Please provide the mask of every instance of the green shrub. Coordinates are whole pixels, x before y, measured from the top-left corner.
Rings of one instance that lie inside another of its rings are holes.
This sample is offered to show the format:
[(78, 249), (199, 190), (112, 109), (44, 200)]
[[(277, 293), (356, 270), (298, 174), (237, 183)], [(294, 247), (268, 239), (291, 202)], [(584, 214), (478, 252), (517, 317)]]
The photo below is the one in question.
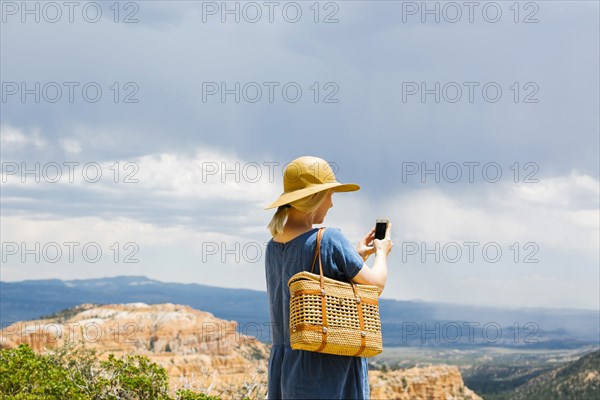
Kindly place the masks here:
[(62, 399), (67, 398), (76, 400), (88, 398), (82, 387), (83, 382), (77, 374), (71, 375), (69, 371), (56, 364), (51, 357), (39, 356), (26, 344), (22, 344), (14, 349), (0, 351), (0, 395), (15, 399)]
[(190, 392), (192, 391), (185, 389), (187, 390), (178, 390), (176, 393), (176, 400), (220, 400), (220, 398), (218, 397), (209, 396), (202, 393)]
[(67, 341), (63, 345), (44, 354), (36, 354), (27, 344), (22, 344), (15, 348), (0, 350), (0, 399), (31, 400), (65, 399), (80, 400), (219, 400), (219, 398), (186, 390), (177, 390), (174, 398), (169, 395), (168, 376), (165, 370), (145, 356), (135, 355), (128, 355), (118, 358), (110, 353), (106, 361), (99, 361), (96, 350), (79, 347)]

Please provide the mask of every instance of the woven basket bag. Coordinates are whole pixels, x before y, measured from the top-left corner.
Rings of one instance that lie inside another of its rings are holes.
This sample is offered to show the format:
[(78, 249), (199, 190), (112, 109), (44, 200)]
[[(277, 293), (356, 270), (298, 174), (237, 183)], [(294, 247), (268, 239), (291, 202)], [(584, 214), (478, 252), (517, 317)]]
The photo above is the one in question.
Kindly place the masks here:
[[(348, 356), (372, 357), (382, 352), (382, 340), (378, 301), (380, 290), (377, 286), (364, 285), (340, 281), (323, 276), (320, 252), (320, 246), (324, 228), (319, 228), (311, 272), (303, 271), (292, 276), (288, 282), (290, 293), (290, 344), (293, 349)], [(312, 273), (317, 256), (319, 260), (319, 274)]]

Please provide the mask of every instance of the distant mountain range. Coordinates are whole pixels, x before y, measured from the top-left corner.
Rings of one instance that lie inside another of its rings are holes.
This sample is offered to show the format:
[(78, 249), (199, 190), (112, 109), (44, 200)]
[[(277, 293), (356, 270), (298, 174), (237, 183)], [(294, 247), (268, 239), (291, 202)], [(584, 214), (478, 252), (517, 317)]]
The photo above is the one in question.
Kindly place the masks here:
[[(495, 346), (529, 348), (573, 348), (590, 344), (599, 345), (600, 335), (600, 312), (591, 310), (522, 308), (517, 310), (416, 301), (400, 301), (380, 298), (380, 309), (384, 346), (460, 347), (479, 346)], [(0, 282), (0, 322), (3, 328), (14, 322), (40, 318), (83, 303), (107, 304), (141, 302), (151, 304), (168, 303), (183, 304), (212, 313), (219, 318), (238, 321), (238, 330), (266, 342), (271, 341), (267, 292), (253, 290), (220, 288), (198, 284), (169, 283), (153, 280), (143, 276), (119, 276), (105, 278), (77, 280), (29, 280), (17, 282)]]

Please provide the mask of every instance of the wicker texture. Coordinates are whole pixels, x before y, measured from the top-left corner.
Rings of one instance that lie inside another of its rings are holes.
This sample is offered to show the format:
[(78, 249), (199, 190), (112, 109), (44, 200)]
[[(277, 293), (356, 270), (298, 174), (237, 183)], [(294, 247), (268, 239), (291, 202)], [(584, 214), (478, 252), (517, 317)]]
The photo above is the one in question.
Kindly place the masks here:
[(369, 357), (379, 354), (382, 350), (382, 341), (378, 302), (380, 291), (378, 287), (344, 282), (323, 276), (320, 253), (320, 244), (324, 228), (320, 228), (311, 272), (314, 268), (316, 259), (319, 258), (319, 274), (303, 271), (292, 276), (288, 282), (290, 293), (290, 344), (291, 348), (339, 355)]

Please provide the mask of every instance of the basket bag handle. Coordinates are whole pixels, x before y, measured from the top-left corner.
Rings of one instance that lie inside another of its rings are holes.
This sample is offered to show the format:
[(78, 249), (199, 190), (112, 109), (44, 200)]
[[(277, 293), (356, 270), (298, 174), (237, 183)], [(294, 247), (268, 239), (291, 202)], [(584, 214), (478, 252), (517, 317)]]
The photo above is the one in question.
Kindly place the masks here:
[[(317, 236), (317, 242), (314, 255), (312, 264), (311, 273), (313, 273), (317, 257), (318, 257), (319, 261), (320, 285), (322, 293), (324, 290), (324, 277), (323, 273), (322, 262), (320, 252), (320, 246), (323, 235), (326, 227), (320, 227)], [(355, 282), (349, 281), (353, 289), (354, 294), (357, 301), (360, 301), (360, 297), (357, 290)]]
[[(319, 270), (320, 278), (322, 317), (322, 332), (323, 334), (321, 346), (315, 352), (321, 352), (326, 347), (327, 341), (327, 318), (326, 295), (321, 257), (320, 252), (320, 246), (325, 227), (319, 229), (317, 236), (317, 241), (311, 270), (311, 274), (313, 272), (317, 256), (319, 259)], [(361, 345), (359, 351), (353, 356), (359, 356), (366, 348), (365, 326), (361, 301), (356, 284), (350, 281), (350, 284), (353, 290), (354, 296), (357, 303), (357, 309), (361, 334)]]

